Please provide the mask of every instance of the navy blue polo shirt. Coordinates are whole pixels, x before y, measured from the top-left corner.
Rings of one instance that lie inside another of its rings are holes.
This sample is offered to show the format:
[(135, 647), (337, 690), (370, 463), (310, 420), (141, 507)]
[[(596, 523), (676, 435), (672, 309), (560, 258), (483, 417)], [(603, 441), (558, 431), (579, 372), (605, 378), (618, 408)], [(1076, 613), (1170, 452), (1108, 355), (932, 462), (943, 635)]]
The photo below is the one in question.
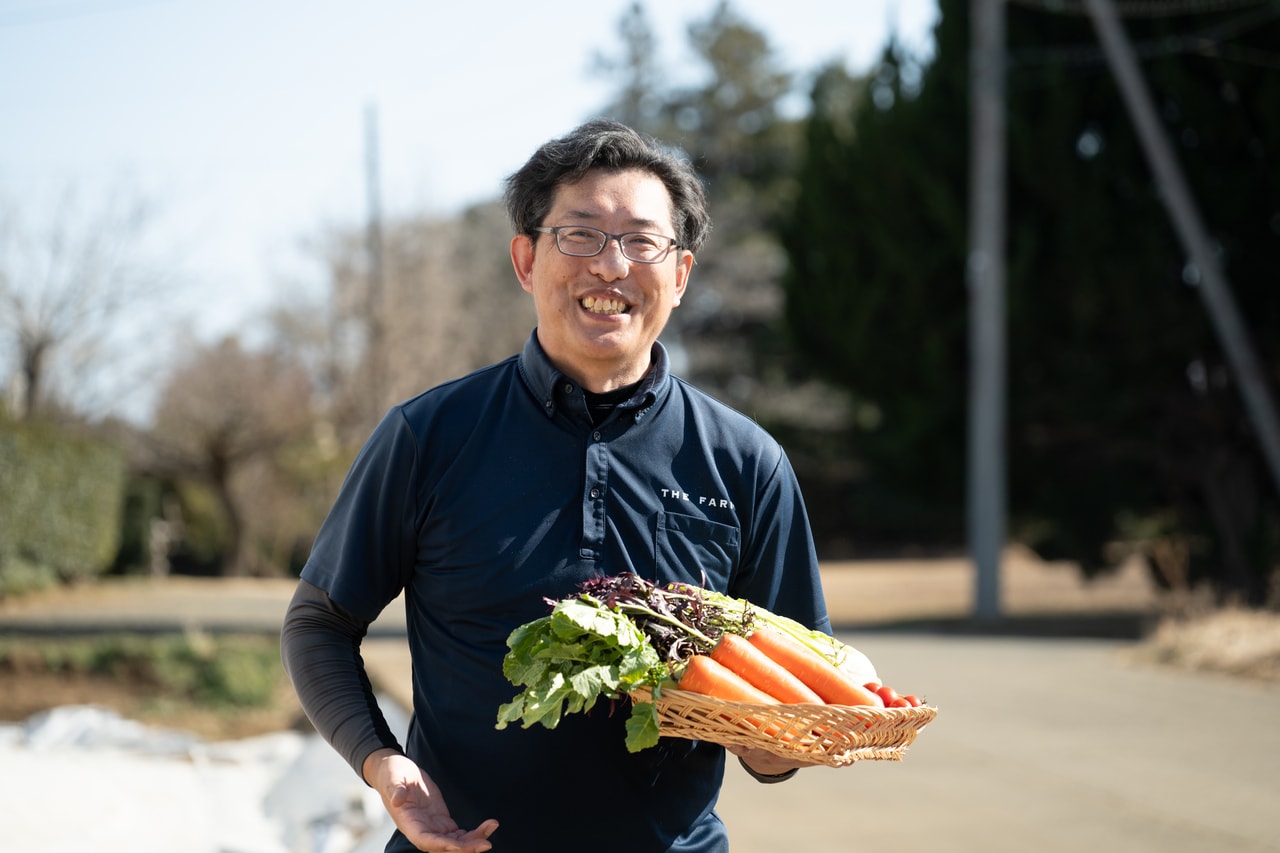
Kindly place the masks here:
[[(781, 447), (757, 424), (669, 373), (667, 353), (655, 343), (653, 368), (631, 397), (593, 427), (582, 388), (547, 361), (534, 332), (521, 354), (426, 392), (391, 409), (356, 458), (301, 575), (361, 620), (370, 621), (404, 589), (413, 669), (414, 714), (405, 750), (438, 784), (458, 825), (469, 828), (490, 817), (502, 824), (491, 841), (501, 851), (727, 851), (724, 828), (713, 811), (725, 768), (723, 748), (673, 737), (633, 755), (624, 749), (626, 709), (600, 704), (588, 715), (567, 715), (556, 729), (495, 728), (497, 708), (518, 692), (501, 674), (507, 636), (514, 628), (549, 612), (544, 598), (565, 598), (586, 578), (630, 571), (657, 582), (686, 581), (742, 598), (822, 630), (829, 630), (811, 532), (794, 474)], [(388, 850), (412, 849), (398, 834)]]

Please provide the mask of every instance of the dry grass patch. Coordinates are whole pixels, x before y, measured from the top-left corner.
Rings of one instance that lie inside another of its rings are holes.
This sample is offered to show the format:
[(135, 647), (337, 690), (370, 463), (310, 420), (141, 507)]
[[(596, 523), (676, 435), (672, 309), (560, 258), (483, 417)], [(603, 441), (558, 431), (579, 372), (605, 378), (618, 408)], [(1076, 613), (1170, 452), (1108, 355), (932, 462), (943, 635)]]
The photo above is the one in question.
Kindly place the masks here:
[(87, 704), (110, 708), (124, 716), (161, 727), (182, 729), (212, 739), (240, 738), (299, 726), (302, 714), (279, 660), (278, 643), (272, 636), (212, 636), (190, 633), (178, 635), (139, 636), (118, 634), (67, 638), (0, 638), (0, 721), (19, 722), (38, 712), (62, 705)]
[(1280, 613), (1229, 608), (1191, 616), (1165, 618), (1149, 638), (1133, 650), (1135, 660), (1203, 672), (1213, 672), (1252, 679), (1280, 682)]

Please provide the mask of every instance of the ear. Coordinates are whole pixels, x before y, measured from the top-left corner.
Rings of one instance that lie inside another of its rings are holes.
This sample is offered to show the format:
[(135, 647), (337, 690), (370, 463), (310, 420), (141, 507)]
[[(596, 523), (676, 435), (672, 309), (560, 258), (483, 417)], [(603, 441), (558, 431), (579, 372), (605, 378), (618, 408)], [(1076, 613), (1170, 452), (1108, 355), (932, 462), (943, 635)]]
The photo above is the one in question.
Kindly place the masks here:
[(510, 246), (510, 252), (514, 270), (523, 290), (532, 293), (533, 289), (532, 275), (535, 253), (532, 239), (529, 235), (519, 234), (512, 238)]
[(688, 280), (694, 265), (694, 257), (692, 253), (687, 251), (681, 251), (678, 258), (676, 273), (676, 283), (674, 296), (673, 307), (680, 305), (688, 284)]

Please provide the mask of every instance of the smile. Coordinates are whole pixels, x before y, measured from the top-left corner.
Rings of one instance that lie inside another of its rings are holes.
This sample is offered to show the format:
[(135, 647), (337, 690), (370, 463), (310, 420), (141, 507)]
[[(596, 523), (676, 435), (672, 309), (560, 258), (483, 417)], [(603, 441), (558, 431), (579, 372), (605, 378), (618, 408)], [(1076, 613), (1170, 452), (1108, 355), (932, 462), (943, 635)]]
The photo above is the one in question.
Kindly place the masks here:
[(602, 298), (591, 296), (586, 296), (580, 302), (583, 308), (591, 313), (605, 315), (615, 315), (629, 312), (630, 306), (621, 300), (610, 298)]

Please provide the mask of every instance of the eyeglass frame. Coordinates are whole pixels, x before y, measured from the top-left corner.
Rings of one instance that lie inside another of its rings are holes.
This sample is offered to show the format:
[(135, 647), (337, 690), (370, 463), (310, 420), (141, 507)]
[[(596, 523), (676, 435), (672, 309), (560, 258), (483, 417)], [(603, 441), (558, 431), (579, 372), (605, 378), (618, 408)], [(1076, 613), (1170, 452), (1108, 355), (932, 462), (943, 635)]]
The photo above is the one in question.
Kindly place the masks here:
[[(596, 257), (603, 253), (611, 241), (617, 242), (620, 252), (625, 259), (633, 263), (658, 264), (666, 260), (673, 250), (680, 250), (684, 248), (676, 238), (654, 232), (636, 231), (613, 234), (592, 226), (574, 225), (563, 225), (559, 226), (535, 226), (531, 230), (535, 232), (552, 235), (558, 251), (566, 256), (584, 258)], [(565, 251), (561, 245), (559, 231), (576, 228), (595, 232), (605, 236), (598, 250), (590, 254), (581, 254)], [(627, 254), (623, 239), (633, 235), (645, 235), (671, 241), (662, 257), (652, 260), (645, 260), (633, 258)]]

